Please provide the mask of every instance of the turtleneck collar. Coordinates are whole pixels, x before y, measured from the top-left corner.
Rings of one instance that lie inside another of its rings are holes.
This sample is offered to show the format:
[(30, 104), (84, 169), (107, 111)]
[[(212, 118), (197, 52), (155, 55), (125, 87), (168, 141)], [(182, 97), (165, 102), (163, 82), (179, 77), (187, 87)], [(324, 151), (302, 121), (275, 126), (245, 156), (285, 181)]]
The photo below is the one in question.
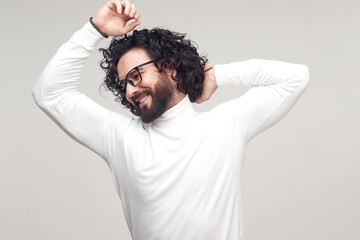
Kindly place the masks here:
[(189, 119), (194, 115), (196, 114), (196, 111), (194, 110), (191, 102), (187, 94), (180, 102), (165, 112), (158, 118), (154, 120), (151, 124), (146, 124), (147, 128), (150, 125), (159, 128), (166, 128), (178, 125), (179, 124), (183, 123)]

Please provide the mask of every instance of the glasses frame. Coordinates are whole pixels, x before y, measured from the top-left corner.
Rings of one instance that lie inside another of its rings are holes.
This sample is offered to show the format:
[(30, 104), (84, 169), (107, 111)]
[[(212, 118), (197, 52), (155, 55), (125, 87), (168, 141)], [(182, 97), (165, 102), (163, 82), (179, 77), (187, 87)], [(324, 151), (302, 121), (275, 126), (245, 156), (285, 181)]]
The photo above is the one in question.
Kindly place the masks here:
[[(126, 89), (127, 83), (128, 83), (133, 86), (135, 86), (139, 85), (142, 81), (142, 76), (139, 70), (139, 68), (154, 62), (156, 61), (152, 60), (147, 62), (146, 62), (142, 64), (136, 66), (129, 71), (126, 75), (125, 79), (123, 80), (119, 80), (119, 76), (118, 75), (116, 81), (118, 82), (120, 86), (124, 84), (124, 87), (122, 88)], [(131, 80), (128, 79), (128, 75), (134, 70), (136, 70), (138, 73), (140, 77), (140, 81), (136, 84)]]

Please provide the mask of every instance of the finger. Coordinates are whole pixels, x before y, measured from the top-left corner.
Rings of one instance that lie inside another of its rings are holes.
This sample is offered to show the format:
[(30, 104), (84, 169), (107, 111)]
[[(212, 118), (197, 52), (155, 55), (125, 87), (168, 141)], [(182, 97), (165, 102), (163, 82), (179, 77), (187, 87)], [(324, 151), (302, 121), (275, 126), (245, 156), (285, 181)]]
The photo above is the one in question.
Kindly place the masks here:
[(115, 0), (111, 1), (111, 3), (114, 9), (115, 7), (116, 11), (118, 14), (122, 14), (122, 10), (123, 12), (120, 1), (118, 0)]
[(124, 27), (124, 33), (125, 31), (124, 35), (125, 34), (135, 29), (135, 27), (141, 24), (141, 22), (137, 21), (135, 21), (129, 24)]
[(119, 0), (121, 7), (121, 14), (125, 14), (125, 9), (126, 7), (125, 2), (123, 2)]
[(203, 102), (202, 100), (198, 98), (197, 100), (196, 98), (196, 103), (199, 104)]
[(197, 104), (199, 104), (203, 102), (204, 101), (202, 95), (200, 96), (195, 100)]
[(116, 10), (116, 6), (114, 2), (113, 1), (109, 1), (108, 3), (107, 1), (107, 6), (112, 9), (114, 9), (115, 8)]
[(125, 6), (124, 14), (127, 15), (129, 15), (131, 10), (131, 4), (129, 0), (125, 0), (124, 2)]
[(107, 4), (110, 9), (116, 12), (118, 12), (118, 10), (116, 5), (116, 1), (109, 1)]
[(139, 12), (137, 11), (134, 17), (134, 19), (139, 20), (140, 16)]
[(131, 6), (131, 11), (129, 15), (130, 18), (134, 18), (134, 17), (136, 13), (136, 8), (134, 3), (132, 3)]

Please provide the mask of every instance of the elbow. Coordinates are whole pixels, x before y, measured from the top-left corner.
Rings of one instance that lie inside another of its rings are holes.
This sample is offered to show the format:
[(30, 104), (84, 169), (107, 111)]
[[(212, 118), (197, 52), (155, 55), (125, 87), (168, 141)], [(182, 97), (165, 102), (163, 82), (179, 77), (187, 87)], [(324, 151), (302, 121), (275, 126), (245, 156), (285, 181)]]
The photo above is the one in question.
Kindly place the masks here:
[(31, 94), (36, 104), (39, 105), (40, 101), (41, 103), (40, 99), (40, 95), (38, 90), (36, 84), (32, 87), (31, 92)]
[(37, 84), (36, 84), (32, 87), (31, 92), (31, 94), (34, 100), (34, 101), (39, 108), (44, 109), (46, 104), (45, 103), (43, 96), (42, 98), (41, 87)]
[(310, 80), (310, 72), (308, 66), (301, 64), (297, 64), (298, 69), (297, 72), (297, 78), (296, 76), (297, 82), (298, 82), (301, 89), (304, 90), (309, 86)]
[(308, 66), (304, 65), (302, 65), (303, 70), (302, 73), (302, 80), (306, 86), (306, 88), (309, 84), (310, 80), (310, 71)]

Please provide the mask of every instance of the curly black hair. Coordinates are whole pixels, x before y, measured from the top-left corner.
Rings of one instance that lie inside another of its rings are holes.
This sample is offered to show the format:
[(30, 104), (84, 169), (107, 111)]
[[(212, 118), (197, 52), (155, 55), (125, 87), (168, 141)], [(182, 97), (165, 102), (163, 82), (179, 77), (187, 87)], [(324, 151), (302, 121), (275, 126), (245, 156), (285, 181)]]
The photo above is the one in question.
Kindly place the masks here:
[(167, 69), (175, 69), (177, 73), (176, 77), (172, 76), (173, 79), (177, 81), (177, 89), (181, 92), (188, 94), (190, 101), (193, 102), (201, 95), (203, 89), (204, 73), (204, 68), (208, 61), (206, 56), (200, 56), (197, 51), (197, 45), (193, 41), (184, 38), (186, 34), (183, 34), (160, 28), (155, 28), (150, 30), (146, 29), (133, 31), (132, 35), (126, 35), (122, 37), (114, 37), (112, 40), (108, 49), (100, 48), (99, 51), (102, 51), (104, 58), (100, 62), (100, 66), (106, 73), (102, 86), (110, 90), (117, 97), (115, 101), (120, 102), (134, 114), (139, 115), (136, 110), (126, 98), (126, 90), (120, 86), (116, 79), (118, 75), (117, 66), (119, 59), (130, 50), (134, 48), (143, 48), (154, 61), (156, 67), (160, 73)]

